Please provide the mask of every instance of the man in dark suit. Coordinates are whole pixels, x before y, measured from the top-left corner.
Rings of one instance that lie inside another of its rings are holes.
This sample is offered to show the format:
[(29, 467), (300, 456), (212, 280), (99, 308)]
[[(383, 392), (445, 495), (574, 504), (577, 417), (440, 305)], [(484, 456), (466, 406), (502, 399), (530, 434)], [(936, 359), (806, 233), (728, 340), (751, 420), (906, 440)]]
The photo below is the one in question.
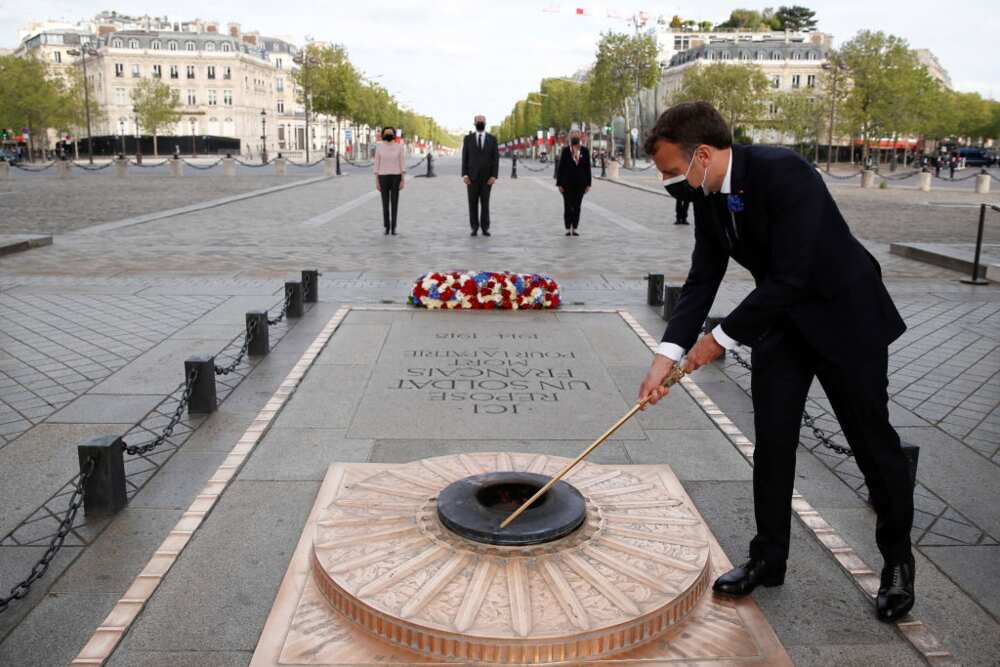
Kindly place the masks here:
[(486, 131), (485, 116), (477, 115), (474, 119), (475, 131), (468, 134), (463, 141), (462, 158), (462, 178), (467, 187), (468, 194), (471, 236), (476, 236), (481, 228), (484, 236), (490, 236), (489, 198), (492, 186), (497, 181), (499, 166), (499, 154), (497, 139)]
[[(879, 264), (853, 236), (818, 172), (796, 154), (783, 148), (732, 145), (730, 131), (720, 114), (707, 102), (693, 102), (675, 105), (661, 116), (644, 146), (667, 180), (667, 187), (693, 200), (695, 211), (695, 244), (690, 271), (657, 353), (639, 391), (654, 403), (668, 393), (661, 383), (687, 350), (686, 370), (694, 371), (739, 343), (752, 347), (751, 383), (755, 425), (753, 485), (757, 533), (750, 544), (749, 561), (718, 578), (713, 587), (718, 594), (747, 595), (759, 585), (776, 586), (783, 583), (788, 553), (796, 450), (805, 400), (814, 376), (820, 381), (865, 478), (877, 516), (876, 541), (885, 561), (877, 601), (878, 618), (894, 622), (914, 606), (914, 564), (910, 541), (913, 512), (913, 487), (898, 435), (889, 422), (887, 386), (888, 345), (906, 329), (882, 281)], [(698, 337), (731, 258), (752, 272), (757, 287), (712, 331)]]

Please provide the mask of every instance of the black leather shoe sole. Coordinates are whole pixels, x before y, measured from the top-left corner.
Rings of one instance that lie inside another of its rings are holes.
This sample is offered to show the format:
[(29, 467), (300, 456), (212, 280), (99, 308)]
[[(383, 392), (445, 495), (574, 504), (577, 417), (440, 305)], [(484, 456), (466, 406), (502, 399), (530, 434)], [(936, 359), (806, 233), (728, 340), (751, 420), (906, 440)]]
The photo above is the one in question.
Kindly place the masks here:
[(891, 614), (887, 614), (881, 610), (877, 610), (877, 619), (886, 623), (894, 623), (905, 617), (912, 609), (915, 603), (915, 599), (912, 599), (897, 609), (891, 610)]
[(757, 586), (762, 586), (767, 588), (781, 586), (784, 582), (784, 573), (777, 575), (773, 575), (763, 578), (758, 583), (744, 589), (737, 583), (728, 583), (720, 584), (717, 580), (713, 585), (713, 591), (719, 594), (735, 597), (742, 597), (750, 594), (755, 590)]

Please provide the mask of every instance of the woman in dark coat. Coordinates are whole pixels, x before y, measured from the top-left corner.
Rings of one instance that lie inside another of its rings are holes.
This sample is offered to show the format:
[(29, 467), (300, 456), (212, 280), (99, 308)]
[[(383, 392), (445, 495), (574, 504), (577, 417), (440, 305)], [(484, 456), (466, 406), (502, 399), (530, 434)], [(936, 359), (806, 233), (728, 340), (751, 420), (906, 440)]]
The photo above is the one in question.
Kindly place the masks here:
[(588, 148), (582, 145), (579, 131), (575, 130), (570, 133), (570, 144), (562, 149), (558, 166), (556, 184), (564, 199), (564, 222), (567, 236), (578, 236), (578, 228), (583, 197), (585, 193), (589, 191), (592, 183), (590, 156)]

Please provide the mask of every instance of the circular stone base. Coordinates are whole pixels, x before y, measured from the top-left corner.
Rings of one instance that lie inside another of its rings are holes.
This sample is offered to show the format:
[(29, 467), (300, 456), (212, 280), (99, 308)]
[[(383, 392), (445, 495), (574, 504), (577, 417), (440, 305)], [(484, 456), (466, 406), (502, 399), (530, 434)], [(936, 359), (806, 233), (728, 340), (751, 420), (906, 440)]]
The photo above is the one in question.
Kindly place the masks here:
[(562, 538), (580, 527), (586, 518), (586, 503), (579, 491), (565, 482), (559, 481), (507, 527), (501, 530), (500, 524), (552, 478), (536, 473), (507, 471), (486, 473), (461, 479), (447, 486), (438, 496), (438, 516), (444, 526), (456, 534), (471, 540), (487, 544), (513, 546), (541, 544)]
[[(454, 484), (492, 471), (553, 476), (569, 460), (540, 454), (475, 453), (425, 459), (406, 464), (351, 468), (339, 482), (335, 499), (318, 515), (311, 557), (312, 574), (319, 590), (333, 609), (376, 638), (436, 660), (501, 664), (576, 663), (621, 654), (657, 639), (684, 620), (708, 589), (711, 569), (707, 530), (675, 478), (655, 466), (607, 466), (583, 462), (566, 478), (585, 503), (585, 519), (579, 527), (560, 538), (539, 544), (512, 546), (483, 543), (460, 536), (442, 523), (438, 499)], [(487, 504), (513, 500), (511, 495), (483, 498)]]

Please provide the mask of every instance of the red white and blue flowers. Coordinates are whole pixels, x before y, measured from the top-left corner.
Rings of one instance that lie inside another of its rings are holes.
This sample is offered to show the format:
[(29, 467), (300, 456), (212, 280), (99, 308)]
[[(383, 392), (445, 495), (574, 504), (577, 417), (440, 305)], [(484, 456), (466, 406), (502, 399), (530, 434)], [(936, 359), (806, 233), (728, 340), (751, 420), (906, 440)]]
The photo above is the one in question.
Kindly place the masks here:
[(438, 308), (453, 309), (534, 309), (557, 308), (561, 302), (558, 284), (549, 276), (537, 274), (521, 274), (506, 272), (483, 272), (457, 271), (453, 272), (434, 272), (425, 274), (416, 281), (409, 298), (409, 304), (432, 309)]

